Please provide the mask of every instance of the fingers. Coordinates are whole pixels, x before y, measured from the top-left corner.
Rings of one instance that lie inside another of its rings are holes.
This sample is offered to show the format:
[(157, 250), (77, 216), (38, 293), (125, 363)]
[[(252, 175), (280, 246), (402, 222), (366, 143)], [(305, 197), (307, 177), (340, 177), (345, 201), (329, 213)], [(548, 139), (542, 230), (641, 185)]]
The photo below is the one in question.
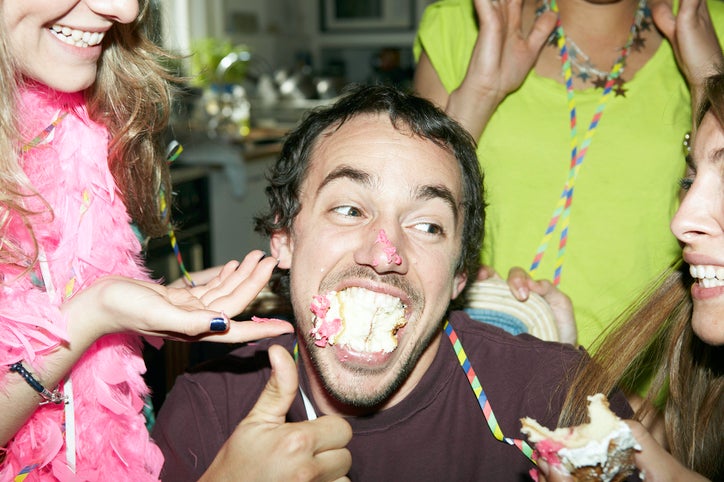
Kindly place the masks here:
[(201, 299), (209, 301), (229, 295), (234, 289), (237, 286), (252, 275), (260, 263), (265, 258), (265, 254), (259, 250), (254, 250), (246, 255), (242, 262), (232, 261), (226, 263), (215, 278), (210, 280), (202, 286), (198, 286), (194, 290)]
[[(625, 420), (631, 429), (634, 437), (641, 447), (641, 450), (636, 452), (635, 457), (635, 463), (643, 475), (644, 473), (647, 479), (664, 481), (685, 480), (698, 480), (693, 473), (685, 477), (683, 473), (687, 471), (665, 450), (658, 444), (642, 424), (636, 421)], [(683, 472), (678, 475), (677, 472)]]
[(228, 276), (217, 286), (204, 293), (201, 297), (203, 303), (214, 310), (223, 311), (233, 316), (243, 311), (267, 284), (271, 278), (274, 269), (278, 263), (276, 259), (269, 257), (265, 257), (261, 251), (256, 251), (249, 254), (234, 272)]
[(485, 23), (486, 15), (490, 15), (494, 3), (498, 3), (493, 0), (474, 0), (474, 5), (480, 24)]
[(528, 299), (533, 281), (528, 273), (520, 267), (512, 267), (509, 271), (507, 280), (513, 294), (519, 301), (524, 301)]
[(574, 482), (575, 480), (563, 467), (560, 463), (553, 465), (548, 464), (546, 461), (541, 458), (537, 460), (539, 475), (539, 482)]
[(351, 452), (345, 448), (330, 450), (316, 454), (314, 458), (318, 466), (318, 470), (327, 476), (327, 480), (347, 481), (351, 480), (345, 476), (349, 472), (352, 462)]
[(652, 17), (656, 26), (667, 39), (669, 42), (673, 43), (675, 39), (674, 39), (676, 20), (670, 5), (667, 2), (658, 0), (650, 4), (650, 6)]
[(296, 396), (298, 385), (298, 378), (296, 365), (291, 355), (283, 347), (273, 344), (268, 351), (270, 361), (272, 369), (271, 376), (259, 398), (243, 423), (248, 422), (256, 423), (261, 422), (283, 424), (287, 413)]
[(520, 301), (526, 301), (532, 292), (543, 297), (553, 313), (558, 333), (558, 341), (575, 345), (577, 341), (577, 328), (571, 300), (567, 295), (559, 290), (547, 279), (533, 280), (527, 271), (519, 267), (512, 267), (509, 272), (507, 282), (514, 297)]
[(345, 447), (352, 435), (350, 424), (340, 417), (326, 416), (311, 421), (286, 423), (286, 414), (297, 395), (298, 385), (297, 367), (287, 350), (274, 344), (268, 352), (272, 369), (271, 376), (253, 408), (239, 424), (234, 432), (224, 444), (204, 476), (202, 480), (313, 480), (325, 481), (332, 480), (345, 480), (351, 466), (351, 454)]
[(297, 368), (290, 354), (282, 346), (274, 345), (268, 350), (273, 373), (254, 407), (241, 424), (265, 424), (269, 426), (276, 425), (287, 428), (283, 441), (287, 447), (289, 460), (311, 460), (310, 470), (315, 474), (324, 474), (324, 480), (333, 480), (345, 476), (350, 469), (352, 460), (349, 450), (345, 448), (351, 439), (352, 431), (348, 423), (340, 417), (332, 416), (325, 416), (309, 421), (285, 425), (286, 415), (297, 394), (298, 386)]
[(272, 338), (280, 335), (294, 332), (294, 328), (292, 324), (286, 321), (278, 319), (266, 318), (261, 321), (237, 321), (231, 320), (227, 331), (210, 331), (208, 328), (201, 331), (196, 331), (193, 333), (195, 341), (205, 341), (219, 343), (243, 343), (268, 338)]
[(556, 26), (557, 21), (557, 17), (555, 13), (551, 11), (545, 11), (536, 19), (528, 36), (528, 44), (531, 50), (538, 53), (543, 49), (551, 33)]
[[(233, 271), (239, 264), (237, 260), (227, 262), (224, 266), (215, 266), (201, 271), (189, 273), (196, 287), (197, 286), (212, 284), (219, 284), (219, 277), (223, 277), (225, 272)], [(182, 277), (181, 281), (185, 281)]]
[(499, 279), (500, 277), (494, 269), (490, 266), (481, 266), (478, 271), (476, 278), (477, 281), (483, 281), (490, 278)]
[(346, 446), (351, 439), (353, 434), (350, 426), (345, 420), (340, 417), (334, 416), (322, 416), (312, 421), (305, 422), (303, 423), (313, 425), (313, 431), (316, 435), (317, 443), (316, 441), (315, 453), (336, 449)]
[[(252, 423), (261, 422), (283, 424), (290, 407), (296, 396), (298, 388), (298, 378), (296, 365), (292, 357), (287, 350), (277, 345), (272, 345), (269, 349), (269, 357), (272, 368), (272, 374), (257, 402), (245, 420)], [(298, 425), (305, 425), (305, 429), (311, 432), (315, 441), (313, 449), (315, 454), (344, 447), (351, 440), (352, 430), (348, 423), (340, 417), (332, 416), (322, 416), (312, 421), (302, 422)]]

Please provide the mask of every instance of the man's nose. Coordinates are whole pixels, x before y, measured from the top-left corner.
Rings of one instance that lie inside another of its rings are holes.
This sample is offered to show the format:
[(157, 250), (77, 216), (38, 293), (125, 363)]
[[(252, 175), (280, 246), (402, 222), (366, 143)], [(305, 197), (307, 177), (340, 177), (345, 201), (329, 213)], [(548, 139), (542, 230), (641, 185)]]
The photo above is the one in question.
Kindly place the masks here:
[(397, 230), (374, 227), (363, 237), (362, 244), (359, 248), (355, 256), (355, 261), (360, 264), (368, 265), (380, 274), (392, 272), (400, 274), (404, 274), (407, 271), (408, 263), (405, 256), (402, 237)]

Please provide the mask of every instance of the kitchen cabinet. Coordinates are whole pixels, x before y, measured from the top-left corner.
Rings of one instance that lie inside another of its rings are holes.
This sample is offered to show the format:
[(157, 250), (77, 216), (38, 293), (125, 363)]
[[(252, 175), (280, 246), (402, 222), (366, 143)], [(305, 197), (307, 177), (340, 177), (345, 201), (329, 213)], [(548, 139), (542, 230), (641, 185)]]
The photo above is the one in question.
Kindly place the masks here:
[(241, 260), (250, 250), (259, 249), (269, 253), (269, 240), (254, 231), (253, 217), (266, 208), (267, 202), (265, 193), (266, 181), (265, 172), (276, 162), (277, 156), (275, 150), (269, 150), (248, 159), (240, 159), (244, 164), (245, 171), (243, 192), (238, 192), (224, 169), (212, 169), (209, 174), (209, 182), (210, 190), (209, 197), (211, 232), (211, 261), (215, 266), (231, 259)]

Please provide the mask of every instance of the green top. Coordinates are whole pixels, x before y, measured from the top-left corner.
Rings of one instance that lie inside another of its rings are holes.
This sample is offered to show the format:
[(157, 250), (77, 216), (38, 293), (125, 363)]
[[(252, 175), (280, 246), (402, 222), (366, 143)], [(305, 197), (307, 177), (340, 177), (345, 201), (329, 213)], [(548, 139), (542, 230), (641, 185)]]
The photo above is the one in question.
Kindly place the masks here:
[[(680, 255), (680, 249), (668, 226), (678, 204), (678, 181), (686, 172), (681, 148), (684, 134), (690, 130), (691, 109), (688, 87), (679, 72), (669, 43), (665, 39), (651, 60), (625, 84), (626, 96), (610, 97), (576, 181), (560, 288), (573, 299), (581, 344), (585, 347), (644, 290), (648, 283), (670, 265)], [(498, 108), (479, 141), (478, 154), (483, 171), (487, 205), (483, 262), (505, 277), (512, 266), (529, 268), (556, 206), (568, 174), (570, 159), (569, 111), (565, 85), (531, 72), (518, 91), (508, 96)], [(477, 34), (473, 2), (469, 0), (441, 0), (426, 8), (414, 46), (417, 59), (423, 46), (448, 93), (463, 81)], [(603, 90), (593, 88), (575, 92), (580, 146)], [(560, 221), (535, 277), (552, 279), (560, 234)], [(724, 24), (724, 2), (709, 0), (710, 13), (722, 39)]]

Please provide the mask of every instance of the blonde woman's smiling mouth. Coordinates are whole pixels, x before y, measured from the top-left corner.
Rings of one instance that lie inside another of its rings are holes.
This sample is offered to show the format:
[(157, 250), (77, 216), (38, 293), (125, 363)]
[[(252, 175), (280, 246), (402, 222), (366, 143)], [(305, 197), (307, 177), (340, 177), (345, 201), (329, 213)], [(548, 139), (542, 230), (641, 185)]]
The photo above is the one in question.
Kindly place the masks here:
[(57, 24), (54, 24), (49, 30), (61, 41), (67, 44), (83, 48), (99, 45), (104, 38), (105, 32), (92, 32), (75, 29)]

